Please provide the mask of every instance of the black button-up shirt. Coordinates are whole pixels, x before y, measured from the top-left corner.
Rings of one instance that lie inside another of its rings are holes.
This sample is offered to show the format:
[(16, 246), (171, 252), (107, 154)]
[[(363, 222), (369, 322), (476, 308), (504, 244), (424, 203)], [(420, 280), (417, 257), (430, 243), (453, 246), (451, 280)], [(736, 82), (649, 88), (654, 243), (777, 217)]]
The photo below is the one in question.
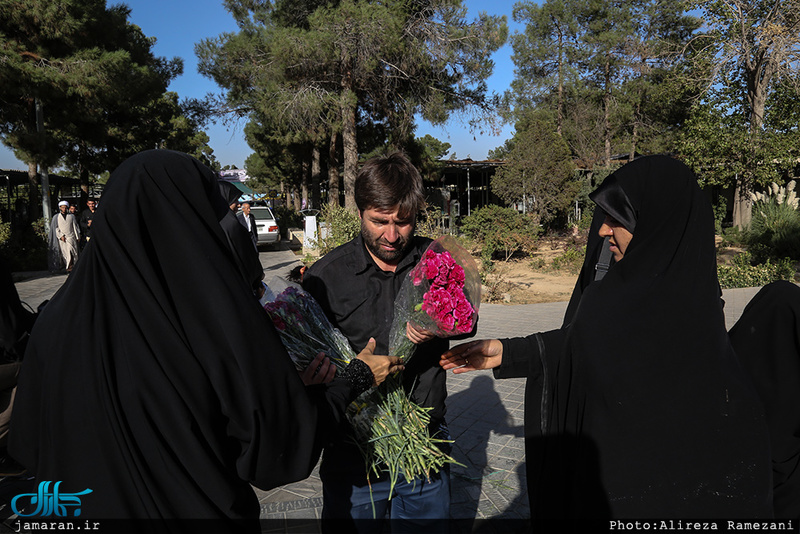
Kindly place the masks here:
[[(364, 348), (371, 337), (376, 338), (375, 354), (388, 354), (389, 334), (394, 315), (394, 302), (404, 279), (421, 258), (430, 243), (430, 239), (414, 236), (409, 251), (397, 266), (395, 272), (388, 272), (380, 269), (369, 254), (360, 235), (351, 241), (331, 251), (311, 266), (304, 275), (303, 286), (320, 304), (332, 323), (346, 336), (356, 354)], [(431, 428), (436, 428), (445, 417), (446, 376), (439, 364), (440, 355), (448, 349), (448, 340), (435, 338), (418, 346), (412, 358), (407, 362), (403, 377), (406, 389), (412, 391), (412, 400), (420, 406), (431, 407)]]

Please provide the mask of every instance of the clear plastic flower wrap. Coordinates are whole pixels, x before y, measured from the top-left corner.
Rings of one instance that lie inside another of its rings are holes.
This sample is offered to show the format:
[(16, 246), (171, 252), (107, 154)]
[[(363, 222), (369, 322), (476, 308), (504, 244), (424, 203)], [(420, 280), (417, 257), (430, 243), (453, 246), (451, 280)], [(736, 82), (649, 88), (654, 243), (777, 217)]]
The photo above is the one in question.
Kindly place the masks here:
[(262, 300), (264, 307), (277, 330), (286, 349), (299, 372), (305, 370), (319, 352), (325, 352), (327, 356), (337, 366), (337, 373), (345, 368), (356, 355), (345, 336), (331, 324), (324, 312), (315, 299), (298, 285), (278, 278), (273, 278), (267, 286), (265, 296)]
[(443, 236), (432, 242), (417, 265), (407, 275), (395, 300), (394, 309), (394, 318), (391, 329), (389, 349), (390, 355), (401, 356), (405, 362), (412, 356), (416, 346), (406, 336), (406, 324), (410, 323), (419, 329), (431, 331), (438, 337), (444, 338), (471, 333), (477, 319), (481, 295), (481, 283), (477, 265), (471, 255), (451, 236)]
[[(367, 471), (378, 475), (386, 471), (393, 487), (401, 473), (409, 481), (418, 476), (428, 477), (453, 460), (436, 446), (446, 441), (428, 435), (429, 409), (420, 407), (411, 400), (402, 385), (402, 378), (399, 374), (387, 379), (380, 387), (371, 389), (361, 395), (348, 407), (346, 416), (354, 432), (353, 440), (364, 456)], [(356, 355), (343, 334), (332, 325), (316, 300), (299, 286), (275, 277), (269, 283), (261, 302), (277, 330), (282, 342), (298, 370), (305, 370), (320, 351), (325, 352), (337, 368), (337, 376)]]

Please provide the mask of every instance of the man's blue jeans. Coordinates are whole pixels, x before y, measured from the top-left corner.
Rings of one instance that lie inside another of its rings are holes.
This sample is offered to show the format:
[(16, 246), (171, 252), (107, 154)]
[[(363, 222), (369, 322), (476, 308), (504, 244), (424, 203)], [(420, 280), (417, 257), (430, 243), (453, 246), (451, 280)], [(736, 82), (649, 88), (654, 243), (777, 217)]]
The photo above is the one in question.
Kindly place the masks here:
[[(371, 484), (366, 483), (364, 462), (359, 453), (355, 455), (337, 452), (330, 454), (327, 449), (320, 472), (323, 485), (322, 531), (327, 533), (352, 532), (356, 533), (382, 532), (386, 520), (390, 521), (391, 533), (412, 532), (416, 534), (440, 532), (447, 533), (450, 514), (450, 492), (449, 465), (445, 465), (439, 473), (432, 475), (428, 482), (423, 476), (407, 483), (403, 475), (399, 476), (390, 501), (389, 496), (390, 481), (385, 475), (377, 480), (371, 479)], [(438, 436), (449, 435), (445, 432), (440, 432)]]

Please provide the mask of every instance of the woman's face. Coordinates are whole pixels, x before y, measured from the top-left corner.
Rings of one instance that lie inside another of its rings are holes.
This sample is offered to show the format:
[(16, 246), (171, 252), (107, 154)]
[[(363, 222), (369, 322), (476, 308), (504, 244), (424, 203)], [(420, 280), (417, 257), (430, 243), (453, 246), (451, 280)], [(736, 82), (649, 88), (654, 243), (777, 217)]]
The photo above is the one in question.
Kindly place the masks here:
[(617, 263), (622, 259), (633, 236), (633, 234), (629, 231), (620, 223), (615, 219), (607, 215), (598, 233), (602, 238), (610, 237), (610, 249)]

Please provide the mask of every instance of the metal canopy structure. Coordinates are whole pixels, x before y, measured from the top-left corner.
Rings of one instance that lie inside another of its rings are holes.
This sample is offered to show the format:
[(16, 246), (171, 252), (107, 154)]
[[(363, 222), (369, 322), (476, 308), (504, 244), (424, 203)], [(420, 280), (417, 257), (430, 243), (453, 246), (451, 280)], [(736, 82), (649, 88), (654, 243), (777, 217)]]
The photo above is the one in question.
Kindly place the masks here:
[(454, 201), (458, 202), (458, 215), (470, 215), (472, 210), (494, 203), (503, 205), (501, 200), (491, 192), (490, 181), (498, 168), (506, 163), (501, 160), (488, 160), (476, 161), (468, 158), (463, 160), (453, 160), (441, 161), (445, 165), (441, 177), (442, 186), (449, 191), (449, 200), (444, 212), (454, 214), (450, 208)]

